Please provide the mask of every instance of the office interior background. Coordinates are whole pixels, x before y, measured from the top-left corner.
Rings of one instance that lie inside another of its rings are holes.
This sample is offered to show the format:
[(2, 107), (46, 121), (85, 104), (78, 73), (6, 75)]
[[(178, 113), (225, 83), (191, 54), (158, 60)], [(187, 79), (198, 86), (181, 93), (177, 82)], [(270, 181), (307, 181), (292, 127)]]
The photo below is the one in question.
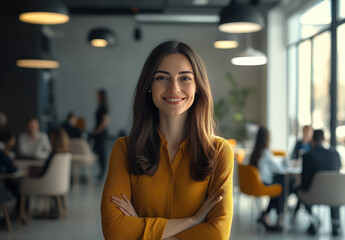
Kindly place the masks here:
[[(93, 1), (65, 0), (70, 13), (70, 22), (57, 25), (37, 25), (20, 22), (17, 13), (23, 1), (3, 1), (0, 10), (1, 27), (0, 50), (0, 111), (6, 114), (8, 128), (16, 134), (24, 130), (26, 119), (30, 116), (37, 116), (43, 132), (62, 123), (70, 111), (85, 119), (87, 131), (91, 131), (95, 125), (94, 116), (97, 107), (96, 94), (98, 89), (106, 89), (109, 95), (110, 108), (109, 143), (110, 148), (121, 130), (129, 132), (131, 125), (131, 105), (135, 86), (145, 59), (156, 45), (166, 40), (175, 39), (184, 41), (195, 47), (206, 63), (215, 103), (227, 98), (232, 86), (226, 78), (230, 73), (240, 88), (252, 88), (243, 111), (248, 132), (252, 126), (262, 125), (267, 126), (271, 134), (271, 148), (285, 151), (290, 154), (297, 138), (301, 136), (301, 128), (305, 125), (324, 130), (327, 144), (336, 148), (345, 162), (345, 53), (345, 0), (237, 0), (237, 2), (254, 6), (265, 18), (265, 27), (258, 32), (233, 34), (238, 40), (238, 47), (229, 49), (214, 48), (214, 42), (220, 35), (218, 28), (220, 10), (228, 5), (229, 0), (132, 0), (128, 1), (112, 0)], [(99, 202), (102, 186), (97, 184), (91, 192), (89, 187), (71, 193), (70, 219), (47, 227), (54, 235), (55, 227), (68, 228), (67, 232), (76, 239), (87, 238), (83, 231), (91, 231), (91, 239), (101, 239), (99, 208)], [(244, 207), (241, 214), (234, 214), (234, 239), (277, 239), (279, 235), (269, 235), (259, 232), (251, 224), (250, 236), (238, 220), (242, 213), (250, 224), (250, 215)], [(249, 47), (259, 50), (267, 56), (267, 64), (255, 66), (235, 66), (230, 60)], [(60, 63), (57, 69), (32, 69), (17, 67), (16, 62), (20, 58), (41, 57), (47, 55)], [(65, 225), (74, 224), (82, 209), (74, 215), (72, 206), (76, 207), (78, 201), (85, 201), (81, 196), (92, 199), (91, 204), (90, 214), (83, 217), (92, 219), (86, 229), (76, 223), (79, 235)], [(12, 234), (0, 229), (1, 239), (26, 239), (27, 234), (38, 237), (40, 230), (33, 219), (27, 226), (15, 225)], [(101, 48), (93, 47), (88, 40), (89, 33), (96, 28), (104, 28), (112, 32), (115, 42), (112, 46)], [(229, 128), (235, 122), (231, 108), (218, 121), (225, 138), (232, 138)], [(251, 135), (247, 134), (246, 139), (238, 143), (245, 147), (252, 147)], [(295, 239), (296, 235), (284, 233), (286, 239)], [(300, 231), (297, 236), (304, 240), (304, 236)]]

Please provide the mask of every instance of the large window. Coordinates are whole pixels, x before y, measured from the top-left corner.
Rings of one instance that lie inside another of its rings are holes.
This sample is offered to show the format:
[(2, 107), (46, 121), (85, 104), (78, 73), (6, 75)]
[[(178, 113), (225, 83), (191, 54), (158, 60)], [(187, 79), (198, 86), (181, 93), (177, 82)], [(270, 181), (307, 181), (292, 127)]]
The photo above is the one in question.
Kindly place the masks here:
[(330, 93), (329, 95), (330, 77), (330, 33), (331, 32), (327, 31), (317, 36), (313, 39), (313, 75), (312, 79), (313, 85), (312, 93), (313, 97), (312, 116), (312, 127), (315, 129), (324, 129), (326, 137), (329, 138), (330, 134)]
[[(336, 11), (337, 15), (337, 22), (332, 22), (331, 0), (309, 0), (306, 9), (302, 9), (297, 13), (289, 17), (288, 22), (288, 33), (287, 37), (288, 47), (289, 90), (288, 99), (290, 126), (290, 139), (292, 134), (299, 135), (303, 125), (311, 124), (314, 129), (323, 129), (327, 140), (331, 140), (331, 134), (335, 132), (332, 139), (336, 136), (336, 143), (340, 149), (345, 149), (345, 59), (345, 0), (336, 0), (338, 3)], [(337, 27), (337, 46), (335, 46), (337, 51), (337, 73), (333, 73), (337, 82), (336, 88), (331, 88), (331, 67), (335, 60), (332, 61), (331, 52), (331, 41), (333, 34), (331, 30), (332, 25)], [(332, 102), (337, 102), (337, 110), (335, 115), (331, 116), (331, 106)], [(330, 129), (332, 119), (336, 117), (337, 125), (335, 129)], [(337, 95), (331, 95), (331, 91), (337, 91)], [(295, 132), (294, 121), (299, 131)], [(345, 150), (343, 154), (343, 159), (345, 159)], [(295, 85), (296, 91), (292, 90)], [(292, 70), (295, 74), (290, 74)], [(295, 111), (296, 115), (292, 112)]]

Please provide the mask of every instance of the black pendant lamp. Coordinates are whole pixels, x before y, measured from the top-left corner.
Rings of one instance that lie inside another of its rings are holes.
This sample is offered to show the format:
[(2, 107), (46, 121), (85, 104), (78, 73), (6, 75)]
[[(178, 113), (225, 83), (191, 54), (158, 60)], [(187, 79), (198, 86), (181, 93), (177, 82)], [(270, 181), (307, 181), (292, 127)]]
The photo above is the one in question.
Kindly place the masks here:
[(23, 22), (34, 24), (51, 25), (58, 24), (62, 24), (68, 22), (70, 18), (68, 10), (65, 4), (60, 0), (27, 0), (23, 2), (20, 12), (19, 19)]
[(117, 42), (117, 38), (115, 34), (113, 32), (106, 28), (96, 28), (92, 30), (91, 30), (88, 36), (88, 40), (93, 47), (108, 47), (115, 46)]
[(259, 31), (264, 28), (264, 19), (260, 12), (252, 5), (248, 4), (237, 3), (236, 0), (230, 0), (230, 4), (223, 8), (220, 14), (220, 20), (218, 25), (218, 29), (223, 32), (234, 33), (246, 33)]

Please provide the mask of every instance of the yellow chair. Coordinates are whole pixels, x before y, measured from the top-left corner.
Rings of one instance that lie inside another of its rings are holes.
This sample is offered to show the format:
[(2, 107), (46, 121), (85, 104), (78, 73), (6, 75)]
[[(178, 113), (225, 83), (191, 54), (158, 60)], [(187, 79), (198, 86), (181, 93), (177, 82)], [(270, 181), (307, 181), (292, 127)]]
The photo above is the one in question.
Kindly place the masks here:
[(282, 186), (279, 184), (275, 184), (268, 186), (264, 185), (260, 178), (258, 169), (252, 165), (248, 165), (238, 164), (238, 174), (240, 191), (245, 194), (258, 198), (259, 201), (256, 201), (258, 210), (261, 211), (261, 202), (259, 197), (267, 196), (271, 197), (275, 197), (279, 196), (282, 192)]
[(279, 156), (286, 157), (287, 156), (286, 151), (282, 150), (272, 150), (272, 154), (275, 156)]
[(235, 150), (237, 143), (238, 142), (234, 139), (227, 139), (227, 140), (231, 146), (233, 150), (234, 148)]
[(238, 164), (243, 164), (245, 158), (245, 154), (246, 155), (244, 150), (243, 149), (239, 149), (235, 152), (234, 156), (235, 154), (235, 158)]

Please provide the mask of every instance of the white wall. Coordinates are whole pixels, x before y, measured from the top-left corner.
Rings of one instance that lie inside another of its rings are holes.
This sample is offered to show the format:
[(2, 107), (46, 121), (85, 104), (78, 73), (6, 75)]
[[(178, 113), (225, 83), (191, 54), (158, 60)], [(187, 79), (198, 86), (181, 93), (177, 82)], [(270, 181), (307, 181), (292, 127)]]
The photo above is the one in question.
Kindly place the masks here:
[[(135, 23), (132, 17), (124, 16), (119, 17), (81, 16), (72, 16), (71, 21), (67, 24), (50, 27), (57, 33), (64, 36), (52, 38), (52, 52), (55, 58), (60, 60), (61, 66), (55, 73), (55, 94), (59, 121), (61, 121), (69, 111), (74, 111), (77, 115), (85, 117), (87, 121), (87, 127), (90, 131), (94, 125), (94, 115), (97, 107), (95, 95), (98, 88), (104, 88), (108, 90), (111, 108), (110, 113), (111, 120), (110, 133), (114, 135), (122, 128), (130, 129), (130, 118), (132, 95), (143, 64), (150, 51), (159, 43), (165, 40), (173, 39), (184, 40), (196, 48), (206, 63), (215, 100), (225, 95), (229, 88), (225, 79), (225, 74), (230, 71), (242, 86), (252, 86), (258, 90), (248, 100), (247, 119), (253, 122), (262, 123), (263, 115), (266, 111), (264, 91), (265, 86), (262, 72), (265, 71), (265, 67), (238, 67), (231, 65), (230, 60), (233, 55), (244, 48), (245, 44), (241, 43), (240, 48), (235, 50), (219, 50), (212, 47), (218, 30), (216, 24), (150, 24), (146, 23), (141, 25), (142, 33), (142, 41), (136, 42), (133, 38), (133, 31)], [(118, 45), (114, 48), (99, 49), (91, 47), (86, 41), (88, 33), (91, 29), (99, 26), (103, 26), (109, 28), (117, 34), (119, 41)], [(262, 34), (254, 34), (254, 44), (263, 46)], [(222, 121), (226, 123), (231, 120), (225, 119)]]

